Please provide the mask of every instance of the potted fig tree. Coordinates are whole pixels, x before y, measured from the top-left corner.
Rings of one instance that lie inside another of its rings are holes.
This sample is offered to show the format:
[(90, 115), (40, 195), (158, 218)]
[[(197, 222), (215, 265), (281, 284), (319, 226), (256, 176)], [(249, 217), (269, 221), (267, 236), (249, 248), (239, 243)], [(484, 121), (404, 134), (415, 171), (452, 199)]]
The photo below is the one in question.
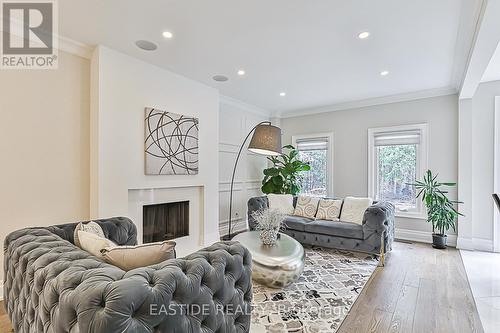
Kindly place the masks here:
[(431, 170), (427, 170), (422, 181), (417, 181), (413, 184), (418, 192), (417, 193), (416, 197), (421, 199), (427, 209), (428, 222), (432, 224), (433, 248), (446, 249), (447, 237), (446, 232), (450, 229), (456, 231), (457, 216), (464, 216), (456, 210), (456, 205), (460, 203), (459, 201), (451, 200), (447, 197), (448, 191), (444, 188), (454, 187), (457, 183), (445, 182), (441, 182), (437, 181), (437, 175), (433, 175)]

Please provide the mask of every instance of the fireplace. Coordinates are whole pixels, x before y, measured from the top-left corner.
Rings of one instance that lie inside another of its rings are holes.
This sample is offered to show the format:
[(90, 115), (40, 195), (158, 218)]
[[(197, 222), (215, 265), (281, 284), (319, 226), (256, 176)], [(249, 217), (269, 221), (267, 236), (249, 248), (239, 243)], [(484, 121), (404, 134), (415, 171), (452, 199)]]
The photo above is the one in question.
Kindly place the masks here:
[(184, 201), (180, 202), (176, 202), (148, 205), (143, 205), (143, 243), (147, 243), (156, 242), (173, 239), (190, 235), (189, 234), (189, 201)]

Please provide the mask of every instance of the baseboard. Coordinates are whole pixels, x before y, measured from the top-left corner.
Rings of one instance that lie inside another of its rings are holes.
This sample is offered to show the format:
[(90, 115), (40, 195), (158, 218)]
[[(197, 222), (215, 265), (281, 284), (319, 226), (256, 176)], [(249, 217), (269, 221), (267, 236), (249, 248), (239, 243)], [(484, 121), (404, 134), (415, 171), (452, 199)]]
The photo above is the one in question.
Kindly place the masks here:
[[(395, 238), (408, 241), (420, 242), (425, 243), (432, 243), (432, 232), (420, 231), (413, 230), (407, 229), (395, 228)], [(457, 247), (457, 235), (448, 235), (447, 244), (452, 247)]]
[(464, 250), (479, 251), (489, 252), (493, 252), (494, 248), (493, 240), (478, 238), (463, 238), (459, 237), (458, 239), (457, 248)]
[(463, 250), (469, 250), (473, 251), (474, 249), (474, 245), (472, 239), (460, 237), (458, 237), (457, 240), (457, 248)]

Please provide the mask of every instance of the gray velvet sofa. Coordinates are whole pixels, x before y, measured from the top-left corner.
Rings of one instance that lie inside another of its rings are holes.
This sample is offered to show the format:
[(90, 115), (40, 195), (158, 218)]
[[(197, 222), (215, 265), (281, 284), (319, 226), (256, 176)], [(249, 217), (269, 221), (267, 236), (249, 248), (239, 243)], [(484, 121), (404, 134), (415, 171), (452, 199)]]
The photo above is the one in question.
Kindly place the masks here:
[[(380, 255), (382, 265), (385, 253), (391, 250), (394, 237), (394, 206), (388, 202), (377, 202), (368, 208), (365, 212), (363, 219), (362, 225), (340, 221), (336, 222), (312, 219), (295, 216), (286, 216), (284, 223), (285, 227), (285, 233), (303, 244), (316, 245), (325, 247), (363, 252)], [(252, 215), (253, 212), (268, 208), (268, 201), (266, 196), (251, 198), (248, 202), (248, 221), (250, 230), (255, 230), (255, 221)], [(294, 207), (296, 204), (296, 198), (294, 198)]]
[[(42, 228), (29, 228), (16, 231), (7, 236), (4, 246), (4, 300), (6, 309), (16, 332), (106, 333), (121, 332), (249, 332), (252, 294), (251, 273), (251, 257), (248, 251), (237, 242), (218, 243), (180, 259), (171, 259), (159, 264), (126, 272), (102, 261), (77, 247), (73, 243), (73, 233), (76, 223)], [(103, 229), (106, 237), (121, 245), (135, 245), (138, 239), (135, 225), (128, 218), (112, 218), (96, 221)]]

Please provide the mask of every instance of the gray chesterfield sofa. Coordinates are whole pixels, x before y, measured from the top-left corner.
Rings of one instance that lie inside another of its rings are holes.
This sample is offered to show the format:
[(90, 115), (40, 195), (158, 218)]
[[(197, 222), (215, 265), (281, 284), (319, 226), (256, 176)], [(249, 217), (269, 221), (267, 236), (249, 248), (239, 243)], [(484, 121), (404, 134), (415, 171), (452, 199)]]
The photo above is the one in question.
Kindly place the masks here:
[[(337, 221), (338, 222), (311, 219), (292, 215), (286, 216), (284, 223), (285, 229), (284, 233), (294, 238), (303, 244), (316, 245), (324, 247), (363, 252), (380, 255), (382, 266), (383, 264), (385, 253), (391, 250), (394, 237), (394, 207), (391, 203), (382, 201), (374, 204), (366, 210), (363, 218), (362, 225), (347, 222)], [(253, 212), (268, 208), (268, 201), (266, 196), (251, 198), (248, 202), (248, 221), (250, 230), (254, 230), (256, 223), (252, 215)], [(297, 199), (295, 196), (293, 204), (295, 208)]]
[[(73, 233), (76, 223), (40, 228), (29, 228), (16, 231), (7, 236), (4, 246), (4, 302), (15, 332), (63, 332), (67, 333), (160, 332), (249, 332), (252, 294), (251, 273), (251, 258), (249, 252), (237, 242), (218, 243), (180, 259), (171, 259), (159, 264), (126, 272), (102, 261), (77, 247), (73, 243)], [(106, 237), (121, 245), (135, 245), (137, 233), (134, 225), (128, 218), (113, 218), (95, 221), (103, 228)]]

